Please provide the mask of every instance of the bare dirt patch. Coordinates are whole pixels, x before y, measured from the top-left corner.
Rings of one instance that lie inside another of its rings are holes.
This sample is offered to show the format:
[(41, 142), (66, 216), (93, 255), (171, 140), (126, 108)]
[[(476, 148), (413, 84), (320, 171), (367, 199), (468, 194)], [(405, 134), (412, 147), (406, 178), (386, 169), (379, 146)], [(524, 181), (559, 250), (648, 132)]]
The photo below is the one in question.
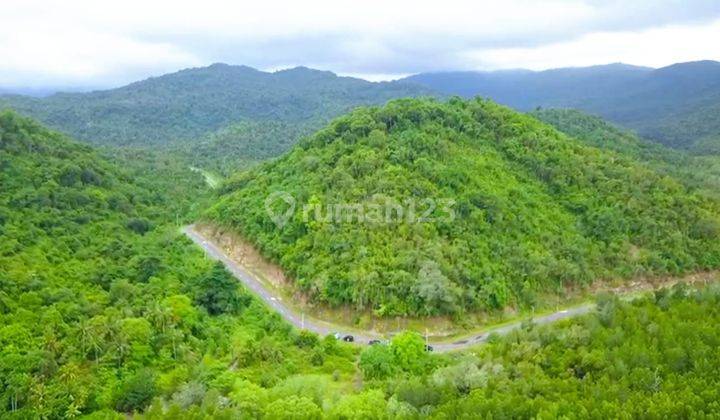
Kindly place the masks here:
[(292, 282), (286, 277), (283, 271), (278, 265), (273, 263), (263, 256), (252, 244), (245, 240), (239, 235), (227, 231), (215, 226), (207, 224), (196, 224), (195, 229), (204, 236), (211, 239), (217, 245), (232, 259), (239, 263), (249, 271), (260, 276), (274, 288), (281, 288), (293, 286)]

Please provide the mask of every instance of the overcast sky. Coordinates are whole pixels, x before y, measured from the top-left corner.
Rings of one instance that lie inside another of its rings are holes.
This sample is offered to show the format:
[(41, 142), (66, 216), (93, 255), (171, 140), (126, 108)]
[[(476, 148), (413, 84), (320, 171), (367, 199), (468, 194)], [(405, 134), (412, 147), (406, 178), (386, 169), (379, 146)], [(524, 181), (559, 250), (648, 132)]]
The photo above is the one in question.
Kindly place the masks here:
[(408, 1), (285, 1), (265, 0), (246, 3), (238, 0), (168, 1), (142, 0), (105, 1), (87, 0), (4, 0), (0, 5), (0, 87), (110, 87), (188, 67), (204, 66), (216, 62), (243, 64), (266, 70), (302, 65), (375, 80), (388, 79), (419, 72), (449, 70), (489, 70), (509, 68), (541, 69), (620, 62), (657, 67), (679, 62), (706, 59), (720, 60), (720, 0), (551, 0), (539, 1), (517, 0), (485, 1), (478, 0)]

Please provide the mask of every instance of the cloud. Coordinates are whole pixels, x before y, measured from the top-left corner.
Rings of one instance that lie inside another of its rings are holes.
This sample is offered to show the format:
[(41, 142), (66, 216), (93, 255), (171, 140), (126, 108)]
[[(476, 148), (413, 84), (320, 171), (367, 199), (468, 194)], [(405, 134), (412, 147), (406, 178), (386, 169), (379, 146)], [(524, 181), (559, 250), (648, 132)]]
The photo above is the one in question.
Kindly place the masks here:
[[(720, 17), (720, 1), (642, 0), (633, 1), (601, 0), (509, 0), (499, 1), (447, 0), (443, 2), (401, 1), (284, 1), (242, 2), (227, 0), (183, 1), (128, 0), (121, 2), (38, 0), (5, 0), (0, 21), (0, 86), (78, 85), (111, 86), (185, 67), (204, 65), (220, 61), (265, 69), (302, 65), (378, 79), (420, 71), (517, 67), (553, 67), (629, 60), (640, 65), (679, 60), (691, 54), (658, 47), (658, 42), (679, 33), (688, 42), (696, 42), (695, 55), (708, 51), (704, 58), (720, 58), (702, 35), (717, 39), (720, 34), (714, 20)], [(636, 54), (622, 42), (623, 37), (634, 40), (628, 44), (643, 49)], [(601, 51), (595, 57), (582, 51)]]
[(0, 66), (0, 78), (4, 83), (19, 86), (66, 85), (81, 84), (99, 86), (131, 82), (150, 73), (176, 70), (179, 66), (198, 65), (203, 63), (198, 57), (170, 43), (159, 43), (143, 42), (111, 33), (95, 32), (80, 28), (62, 28), (48, 23), (46, 30), (33, 33), (14, 32), (0, 43), (0, 57), (4, 57)]
[(720, 19), (707, 24), (691, 26), (674, 25), (634, 32), (604, 32), (588, 34), (572, 41), (555, 43), (534, 48), (509, 48), (489, 49), (466, 52), (465, 60), (472, 62), (482, 62), (485, 67), (491, 69), (501, 69), (516, 66), (538, 70), (554, 67), (579, 66), (587, 66), (600, 63), (618, 62), (653, 67), (662, 67), (678, 62), (696, 61), (711, 58), (716, 59), (720, 58), (720, 44), (710, 41), (717, 39), (720, 34)]

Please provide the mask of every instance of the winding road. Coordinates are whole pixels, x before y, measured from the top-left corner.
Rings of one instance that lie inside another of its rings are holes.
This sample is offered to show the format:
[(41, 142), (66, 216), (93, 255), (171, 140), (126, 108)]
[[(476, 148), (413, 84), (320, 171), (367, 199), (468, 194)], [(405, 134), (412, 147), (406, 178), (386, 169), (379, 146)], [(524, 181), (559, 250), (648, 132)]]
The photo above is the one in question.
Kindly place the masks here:
[[(353, 335), (356, 344), (366, 345), (370, 340), (380, 340), (386, 337), (379, 334), (367, 331), (359, 333), (355, 330), (343, 332), (343, 327), (329, 322), (311, 318), (285, 304), (280, 296), (275, 295), (273, 291), (267, 288), (257, 277), (231, 258), (216, 244), (197, 231), (194, 225), (189, 225), (182, 228), (182, 232), (205, 251), (210, 258), (222, 262), (231, 273), (270, 307), (276, 311), (288, 322), (297, 328), (311, 331), (323, 336), (336, 333)], [(430, 343), (435, 351), (446, 351), (462, 349), (485, 342), (491, 334), (498, 334), (503, 335), (521, 327), (522, 322), (518, 321), (495, 327), (485, 328), (480, 332), (463, 339), (452, 342)], [(584, 314), (594, 309), (595, 304), (587, 304), (533, 318), (533, 322), (537, 324), (548, 324), (559, 320)]]

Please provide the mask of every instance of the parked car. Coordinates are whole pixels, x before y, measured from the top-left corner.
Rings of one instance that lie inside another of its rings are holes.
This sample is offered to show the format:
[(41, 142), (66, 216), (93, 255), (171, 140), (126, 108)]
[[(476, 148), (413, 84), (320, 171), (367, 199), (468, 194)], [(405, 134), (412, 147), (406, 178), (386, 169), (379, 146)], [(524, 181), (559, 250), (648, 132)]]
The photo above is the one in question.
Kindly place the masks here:
[(373, 339), (371, 340), (369, 340), (368, 344), (371, 345), (382, 344), (382, 342), (381, 340)]
[(351, 335), (344, 335), (346, 336), (342, 337), (342, 340), (346, 342), (354, 342), (354, 337)]

